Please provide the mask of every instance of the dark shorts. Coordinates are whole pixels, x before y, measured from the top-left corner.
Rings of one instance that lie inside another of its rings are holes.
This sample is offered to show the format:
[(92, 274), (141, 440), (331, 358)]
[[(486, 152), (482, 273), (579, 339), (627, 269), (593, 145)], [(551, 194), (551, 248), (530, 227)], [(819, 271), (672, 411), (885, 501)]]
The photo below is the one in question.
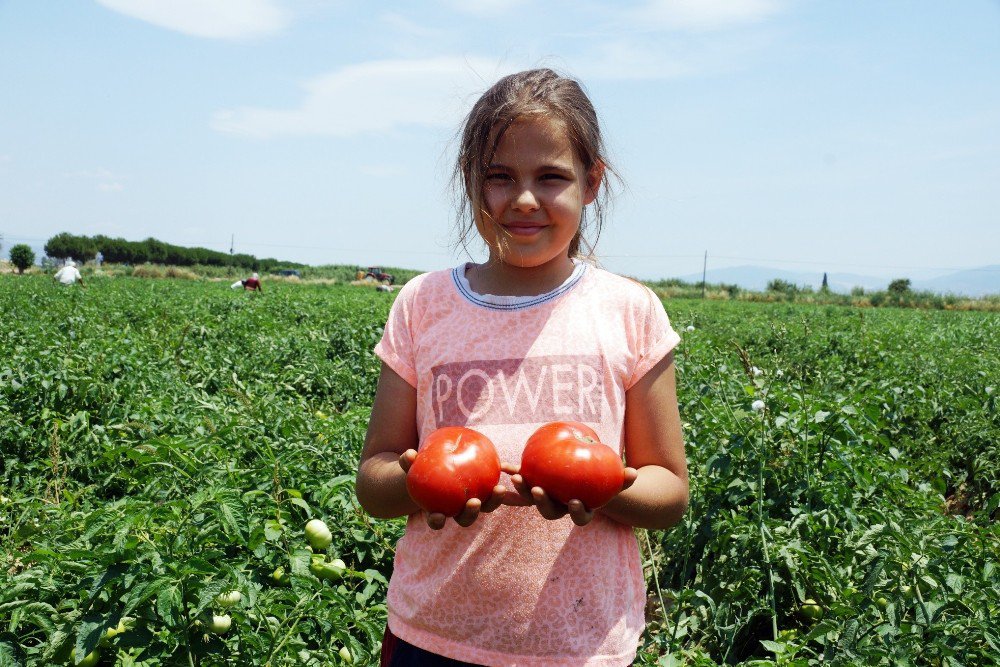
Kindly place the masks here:
[(380, 667), (480, 667), (474, 664), (444, 657), (417, 647), (395, 636), (387, 626), (384, 634), (381, 651)]

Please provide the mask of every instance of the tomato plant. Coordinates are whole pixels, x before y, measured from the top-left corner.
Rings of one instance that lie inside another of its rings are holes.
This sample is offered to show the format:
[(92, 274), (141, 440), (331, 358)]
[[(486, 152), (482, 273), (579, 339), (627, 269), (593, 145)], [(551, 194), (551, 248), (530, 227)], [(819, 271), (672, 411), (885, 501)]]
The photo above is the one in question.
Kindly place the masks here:
[(624, 466), (618, 453), (610, 447), (602, 443), (594, 430), (580, 422), (551, 422), (537, 429), (527, 442), (522, 455), (520, 473), (528, 485), (541, 487), (548, 495), (565, 504), (574, 499), (580, 500), (588, 509), (595, 509), (604, 505), (621, 491), (624, 481)]
[(499, 480), (501, 471), (499, 457), (493, 444), (486, 436), (472, 429), (461, 427), (444, 427), (436, 430), (427, 436), (407, 474), (406, 483), (409, 494), (418, 505), (427, 512), (437, 512), (450, 516), (457, 516), (464, 508), (467, 501), (473, 498), (484, 500), (490, 497)]

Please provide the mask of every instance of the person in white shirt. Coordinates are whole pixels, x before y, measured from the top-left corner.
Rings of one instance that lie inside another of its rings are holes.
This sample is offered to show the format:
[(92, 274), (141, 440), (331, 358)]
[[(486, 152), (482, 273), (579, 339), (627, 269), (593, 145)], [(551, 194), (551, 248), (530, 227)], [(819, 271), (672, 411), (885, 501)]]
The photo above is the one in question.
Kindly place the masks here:
[(71, 258), (66, 263), (54, 276), (54, 279), (64, 285), (71, 285), (79, 281), (80, 285), (85, 286), (82, 277), (74, 262)]

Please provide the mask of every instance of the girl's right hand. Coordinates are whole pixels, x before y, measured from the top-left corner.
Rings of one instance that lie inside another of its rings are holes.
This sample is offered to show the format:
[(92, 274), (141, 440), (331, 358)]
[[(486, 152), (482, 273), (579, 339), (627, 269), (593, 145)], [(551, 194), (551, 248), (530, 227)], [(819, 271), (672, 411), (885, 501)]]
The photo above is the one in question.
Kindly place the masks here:
[[(469, 527), (474, 523), (481, 513), (491, 512), (501, 505), (513, 493), (500, 483), (494, 487), (491, 497), (484, 502), (477, 498), (473, 498), (468, 500), (464, 509), (461, 513), (454, 517), (455, 522), (464, 527)], [(433, 512), (422, 512), (428, 526), (435, 531), (444, 528), (448, 518), (445, 514)], [(417, 455), (417, 451), (413, 449), (408, 449), (399, 456), (399, 465), (407, 474)]]

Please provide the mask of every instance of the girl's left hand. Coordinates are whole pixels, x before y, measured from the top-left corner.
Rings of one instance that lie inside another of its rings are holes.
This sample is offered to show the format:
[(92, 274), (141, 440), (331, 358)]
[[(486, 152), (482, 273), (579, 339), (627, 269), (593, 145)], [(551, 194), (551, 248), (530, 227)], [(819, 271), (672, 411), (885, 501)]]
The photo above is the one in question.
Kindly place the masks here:
[[(511, 475), (511, 481), (520, 498), (521, 502), (504, 504), (532, 505), (536, 506), (540, 514), (547, 520), (555, 520), (560, 519), (568, 513), (576, 526), (584, 526), (590, 523), (594, 516), (596, 509), (588, 509), (581, 501), (574, 499), (564, 504), (555, 499), (548, 496), (542, 488), (537, 486), (529, 488), (524, 481), (523, 477), (518, 473), (519, 467), (511, 466), (504, 466), (504, 471)], [(635, 468), (627, 467), (624, 470), (624, 479), (622, 491), (627, 489), (637, 480), (638, 472)]]

